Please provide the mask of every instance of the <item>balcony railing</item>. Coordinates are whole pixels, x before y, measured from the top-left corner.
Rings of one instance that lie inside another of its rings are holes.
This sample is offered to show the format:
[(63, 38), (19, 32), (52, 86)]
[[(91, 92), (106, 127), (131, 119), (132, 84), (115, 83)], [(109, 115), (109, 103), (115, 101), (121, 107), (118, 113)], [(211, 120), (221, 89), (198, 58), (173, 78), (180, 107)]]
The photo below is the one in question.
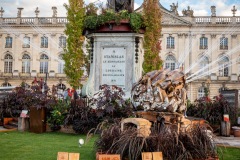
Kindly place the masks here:
[(220, 46), (220, 50), (228, 50), (228, 46)]
[[(221, 16), (214, 17), (210, 16), (195, 16), (197, 17), (193, 17), (192, 23), (195, 24), (214, 25), (212, 24), (219, 25), (234, 24), (240, 24), (240, 16), (233, 17)], [(184, 18), (186, 17), (181, 17)]]
[(12, 44), (5, 44), (5, 48), (12, 48)]
[(23, 24), (27, 25), (38, 24), (38, 25), (41, 24), (66, 24), (68, 21), (66, 17), (29, 17), (13, 18), (2, 18), (2, 21), (0, 16), (0, 25), (1, 23), (4, 24), (10, 24), (8, 25), (17, 24)]
[(167, 49), (174, 49), (176, 47), (173, 45), (167, 45), (167, 47), (166, 45)]
[(208, 49), (208, 46), (199, 46), (199, 49)]
[(22, 45), (22, 48), (30, 48), (30, 45), (29, 44), (26, 44)]
[[(5, 24), (29, 24), (27, 25), (32, 24), (66, 24), (68, 21), (66, 17), (22, 17), (18, 18), (0, 18), (0, 23)], [(224, 24), (240, 24), (240, 16), (234, 16), (229, 17), (225, 16), (219, 16), (215, 17), (209, 16), (197, 16), (192, 18), (192, 24), (203, 24), (208, 25), (217, 24), (215, 25)], [(182, 17), (180, 18), (186, 19), (186, 17)], [(188, 21), (190, 20), (188, 19), (187, 19)]]

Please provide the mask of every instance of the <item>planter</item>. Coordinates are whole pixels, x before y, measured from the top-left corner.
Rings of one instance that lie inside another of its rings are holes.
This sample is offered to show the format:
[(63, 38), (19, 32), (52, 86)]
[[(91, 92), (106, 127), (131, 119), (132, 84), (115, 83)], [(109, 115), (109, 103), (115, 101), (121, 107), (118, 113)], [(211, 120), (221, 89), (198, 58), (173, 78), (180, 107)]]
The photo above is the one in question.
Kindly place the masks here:
[(43, 107), (39, 109), (36, 107), (30, 107), (30, 132), (39, 133), (40, 133), (46, 132), (46, 109), (47, 108)]
[[(131, 27), (129, 20), (121, 20), (118, 25), (115, 21), (110, 21), (106, 23), (105, 24), (100, 26), (94, 30), (85, 29), (84, 32), (86, 35), (92, 33), (120, 33), (118, 32), (123, 33), (130, 33), (134, 32), (132, 28)], [(139, 28), (139, 33), (144, 33), (146, 29), (142, 28), (140, 30)]]
[(240, 130), (236, 129), (234, 131), (234, 137), (240, 137)]
[(61, 126), (59, 125), (53, 125), (50, 127), (51, 131), (59, 131), (61, 128)]
[(67, 126), (61, 125), (61, 130), (60, 128), (59, 132), (66, 133), (75, 134), (76, 133), (73, 129), (72, 125)]
[(106, 159), (107, 160), (120, 160), (121, 159), (119, 154), (102, 154), (104, 153), (97, 152), (96, 155), (96, 160), (102, 160)]

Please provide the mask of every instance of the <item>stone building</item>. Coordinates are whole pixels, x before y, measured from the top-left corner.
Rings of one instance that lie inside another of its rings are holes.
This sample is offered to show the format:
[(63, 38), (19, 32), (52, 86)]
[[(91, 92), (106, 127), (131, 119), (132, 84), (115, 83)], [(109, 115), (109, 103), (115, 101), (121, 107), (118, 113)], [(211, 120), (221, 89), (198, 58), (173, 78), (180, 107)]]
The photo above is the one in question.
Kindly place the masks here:
[[(177, 8), (178, 8), (178, 4), (173, 3), (169, 11), (160, 4), (162, 12), (162, 28), (161, 45), (162, 49), (160, 54), (161, 58), (164, 62), (164, 68), (168, 68), (172, 69), (178, 68), (182, 68), (187, 75), (188, 93), (188, 98), (192, 101), (205, 95), (205, 91), (207, 90), (210, 97), (218, 95), (221, 90), (230, 89), (240, 89), (239, 81), (240, 71), (240, 17), (235, 15), (237, 10), (234, 5), (231, 11), (232, 11), (232, 16), (217, 16), (216, 11), (216, 7), (214, 6), (208, 7), (212, 14), (209, 16), (194, 16), (194, 12), (189, 6), (181, 12), (183, 16), (179, 16)], [(135, 11), (141, 12), (142, 6)]]
[[(236, 8), (232, 9), (232, 16), (217, 16), (216, 10), (216, 6), (211, 6), (211, 16), (194, 16), (194, 12), (189, 6), (182, 11), (183, 16), (179, 16), (177, 9), (179, 5), (173, 3), (169, 11), (160, 4), (162, 11), (162, 35), (161, 40), (162, 49), (160, 55), (164, 62), (164, 67), (173, 69), (178, 68), (182, 68), (188, 76), (188, 96), (191, 101), (204, 95), (204, 88), (208, 88), (210, 97), (217, 95), (221, 89), (240, 89), (239, 81), (240, 67), (240, 44), (240, 17), (235, 16)], [(1, 7), (0, 14), (0, 83), (1, 86), (18, 86), (23, 82), (30, 85), (35, 77), (39, 79), (47, 80), (48, 87), (54, 85), (60, 88), (69, 87), (66, 81), (66, 76), (63, 72), (64, 65), (61, 57), (63, 53), (63, 49), (66, 45), (66, 37), (64, 34), (65, 25), (67, 21), (66, 17), (57, 17), (57, 7), (52, 7), (53, 13), (52, 17), (38, 17), (39, 11), (37, 7), (35, 11), (35, 17), (21, 17), (22, 8), (18, 8), (17, 17), (11, 18), (3, 18), (4, 11)], [(142, 6), (135, 11), (141, 12)]]
[(53, 13), (52, 17), (38, 17), (39, 12), (40, 12), (38, 8), (36, 8), (35, 13), (35, 17), (21, 17), (21, 13), (24, 8), (18, 8), (17, 17), (13, 18), (3, 18), (4, 11), (1, 7), (0, 14), (0, 54), (1, 58), (0, 63), (0, 86), (19, 86), (23, 83), (30, 86), (35, 77), (39, 80), (47, 81), (47, 85), (51, 88), (53, 84), (61, 89), (64, 89), (69, 86), (66, 81), (66, 76), (63, 71), (64, 64), (62, 59), (63, 49), (66, 45), (66, 37), (64, 34), (65, 25), (67, 21), (66, 17), (57, 17), (56, 12), (56, 7), (53, 7)]

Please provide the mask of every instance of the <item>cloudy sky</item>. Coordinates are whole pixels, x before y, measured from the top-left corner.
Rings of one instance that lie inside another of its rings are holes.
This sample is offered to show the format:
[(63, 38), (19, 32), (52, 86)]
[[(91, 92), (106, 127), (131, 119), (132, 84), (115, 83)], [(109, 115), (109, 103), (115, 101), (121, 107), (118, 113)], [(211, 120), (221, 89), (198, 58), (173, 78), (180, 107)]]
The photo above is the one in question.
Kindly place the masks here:
[[(17, 15), (17, 8), (20, 7), (25, 8), (22, 12), (22, 16), (25, 17), (35, 17), (34, 9), (35, 10), (37, 6), (40, 10), (39, 17), (51, 17), (52, 15), (52, 6), (56, 6), (58, 9), (58, 17), (64, 17), (66, 16), (66, 12), (64, 7), (63, 6), (64, 3), (68, 3), (68, 0), (0, 0), (0, 7), (2, 7), (4, 11), (4, 13), (3, 17), (16, 17)], [(210, 6), (216, 6), (216, 12), (217, 16), (232, 16), (231, 8), (235, 5), (238, 11), (237, 11), (236, 15), (240, 17), (240, 0), (185, 0), (160, 0), (161, 4), (167, 9), (169, 10), (172, 3), (177, 3), (178, 1), (178, 10), (180, 15), (182, 15), (182, 11), (183, 9), (187, 9), (188, 6), (194, 10), (194, 15), (197, 16), (210, 16)], [(90, 2), (94, 2), (98, 5), (102, 3), (105, 4), (106, 0), (85, 0), (86, 5)], [(135, 0), (135, 8), (137, 8), (142, 4), (143, 0)]]

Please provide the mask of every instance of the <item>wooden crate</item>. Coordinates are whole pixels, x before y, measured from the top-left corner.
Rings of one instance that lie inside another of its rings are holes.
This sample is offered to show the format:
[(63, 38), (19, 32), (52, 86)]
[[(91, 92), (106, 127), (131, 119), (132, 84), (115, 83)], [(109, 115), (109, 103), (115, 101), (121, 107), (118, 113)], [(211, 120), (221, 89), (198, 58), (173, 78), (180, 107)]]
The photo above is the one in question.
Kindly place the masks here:
[(102, 154), (98, 152), (96, 154), (96, 160), (121, 160), (120, 155), (118, 154)]

